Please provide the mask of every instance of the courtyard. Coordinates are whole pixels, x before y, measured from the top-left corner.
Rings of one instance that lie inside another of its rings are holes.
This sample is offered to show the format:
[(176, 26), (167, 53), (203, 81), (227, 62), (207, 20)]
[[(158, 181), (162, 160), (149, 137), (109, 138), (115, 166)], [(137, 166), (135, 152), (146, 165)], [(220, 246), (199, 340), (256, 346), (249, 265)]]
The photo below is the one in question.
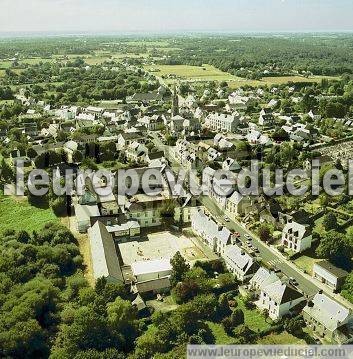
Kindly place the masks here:
[(191, 264), (199, 260), (206, 260), (211, 259), (207, 253), (201, 248), (203, 247), (198, 245), (197, 238), (187, 237), (185, 235), (177, 233), (172, 233), (168, 231), (148, 234), (146, 239), (142, 240), (136, 240), (119, 244), (119, 249), (125, 266), (130, 266), (133, 262), (152, 260), (166, 258), (171, 258), (179, 251), (187, 261)]

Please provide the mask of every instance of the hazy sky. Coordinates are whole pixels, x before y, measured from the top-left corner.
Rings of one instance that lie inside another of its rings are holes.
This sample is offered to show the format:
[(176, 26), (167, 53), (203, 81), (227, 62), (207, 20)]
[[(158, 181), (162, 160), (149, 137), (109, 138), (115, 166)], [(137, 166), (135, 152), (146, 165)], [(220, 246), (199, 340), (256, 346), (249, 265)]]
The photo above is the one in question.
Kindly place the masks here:
[(353, 30), (353, 0), (181, 0), (177, 1), (163, 0), (0, 0), (0, 32), (31, 32), (35, 31), (62, 32), (72, 31), (77, 32), (85, 31), (94, 32), (121, 32), (144, 31), (154, 32), (177, 31), (312, 31)]

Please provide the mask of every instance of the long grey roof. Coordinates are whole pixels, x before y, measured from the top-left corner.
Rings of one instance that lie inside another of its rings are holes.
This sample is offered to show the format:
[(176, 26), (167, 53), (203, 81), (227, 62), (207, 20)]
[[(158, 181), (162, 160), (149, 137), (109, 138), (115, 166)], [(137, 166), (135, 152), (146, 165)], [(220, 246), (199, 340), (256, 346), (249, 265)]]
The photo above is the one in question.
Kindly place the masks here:
[(88, 230), (89, 241), (90, 239), (92, 261), (93, 263), (93, 268), (94, 278), (97, 279), (101, 277), (111, 277), (119, 281), (124, 281), (114, 241), (112, 235), (108, 231), (104, 224), (98, 221)]

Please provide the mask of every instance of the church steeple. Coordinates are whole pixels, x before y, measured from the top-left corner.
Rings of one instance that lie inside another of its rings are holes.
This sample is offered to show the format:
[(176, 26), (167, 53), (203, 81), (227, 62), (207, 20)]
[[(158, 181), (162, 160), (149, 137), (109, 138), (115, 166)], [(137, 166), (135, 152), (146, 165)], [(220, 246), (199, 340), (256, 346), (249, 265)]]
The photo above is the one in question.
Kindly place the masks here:
[(172, 99), (172, 116), (175, 116), (179, 115), (179, 100), (176, 88), (176, 85), (174, 84)]

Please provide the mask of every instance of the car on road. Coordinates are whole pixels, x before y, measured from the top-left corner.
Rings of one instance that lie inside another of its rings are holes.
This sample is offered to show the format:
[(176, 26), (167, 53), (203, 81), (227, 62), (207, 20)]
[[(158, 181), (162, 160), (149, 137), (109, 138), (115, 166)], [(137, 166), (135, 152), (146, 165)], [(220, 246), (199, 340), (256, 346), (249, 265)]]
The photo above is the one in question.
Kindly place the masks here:
[(228, 216), (224, 216), (223, 218), (225, 222), (228, 222), (226, 223), (230, 222), (230, 220)]
[(289, 280), (289, 283), (294, 286), (297, 287), (299, 284), (295, 278), (291, 277)]

